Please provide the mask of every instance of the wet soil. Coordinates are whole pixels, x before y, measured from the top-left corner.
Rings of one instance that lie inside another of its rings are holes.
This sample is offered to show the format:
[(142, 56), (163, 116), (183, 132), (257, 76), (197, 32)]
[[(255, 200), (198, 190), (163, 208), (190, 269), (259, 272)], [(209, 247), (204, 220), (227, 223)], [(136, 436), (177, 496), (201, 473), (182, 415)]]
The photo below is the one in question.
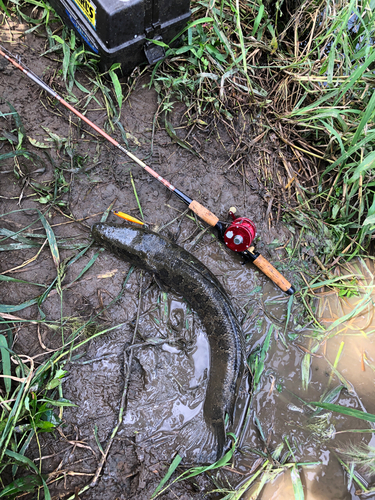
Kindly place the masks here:
[[(145, 220), (157, 230), (174, 220), (162, 231), (194, 254), (217, 276), (231, 297), (243, 326), (248, 354), (262, 344), (272, 324), (274, 328), (264, 374), (254, 396), (249, 425), (243, 430), (233, 468), (176, 484), (159, 498), (168, 499), (222, 498), (222, 494), (212, 491), (235, 487), (250, 476), (259, 457), (256, 450), (267, 453), (287, 438), (296, 449), (294, 459), (300, 462), (320, 462), (301, 473), (308, 492), (306, 499), (357, 499), (354, 486), (348, 493), (342, 470), (332, 451), (332, 441), (335, 431), (358, 427), (358, 423), (339, 415), (330, 418), (319, 432), (312, 429), (311, 420), (297, 396), (309, 401), (319, 399), (327, 384), (327, 366), (314, 365), (308, 393), (302, 387), (301, 368), (304, 352), (297, 343), (309, 345), (302, 335), (306, 321), (301, 304), (296, 298), (291, 320), (285, 329), (288, 298), (252, 265), (242, 266), (240, 258), (226, 249), (209, 229), (203, 232), (194, 219), (183, 214), (186, 207), (163, 186), (115, 150), (40, 91), (38, 87), (16, 69), (0, 61), (0, 110), (5, 116), (11, 103), (21, 118), (26, 136), (46, 145), (50, 136), (46, 129), (69, 141), (76, 157), (85, 158), (80, 168), (63, 148), (40, 149), (25, 141), (27, 149), (42, 157), (43, 165), (18, 158), (23, 177), (16, 179), (13, 159), (4, 160), (0, 166), (2, 227), (16, 232), (29, 225), (28, 233), (43, 233), (37, 210), (44, 212), (46, 207), (30, 186), (30, 181), (53, 182), (56, 166), (64, 165), (63, 175), (70, 188), (61, 198), (67, 205), (50, 210), (47, 216), (58, 242), (66, 241), (70, 248), (60, 247), (61, 261), (74, 255), (90, 240), (90, 227), (113, 202), (113, 208), (140, 217), (131, 179), (132, 175)], [(101, 477), (95, 488), (79, 496), (86, 499), (149, 499), (176, 453), (175, 441), (182, 426), (201, 412), (209, 368), (209, 347), (200, 320), (181, 297), (160, 289), (151, 276), (135, 270), (124, 285), (130, 266), (106, 251), (100, 253), (93, 266), (78, 280), (74, 281), (99, 249), (93, 245), (84, 256), (66, 270), (62, 306), (58, 293), (52, 293), (40, 308), (48, 321), (64, 319), (65, 335), (95, 315), (124, 289), (122, 297), (94, 320), (96, 330), (120, 326), (92, 340), (64, 367), (69, 371), (63, 386), (63, 395), (78, 406), (63, 410), (64, 425), (54, 436), (40, 435), (44, 473), (56, 472), (60, 479), (50, 488), (55, 499), (72, 495), (92, 479), (101, 455), (95, 436), (104, 447), (117, 420), (124, 383), (125, 370), (139, 306), (140, 316), (133, 355), (124, 421), (113, 443)], [(149, 73), (138, 78), (122, 110), (121, 123), (127, 134), (131, 150), (190, 197), (196, 199), (226, 222), (231, 205), (254, 221), (260, 238), (256, 247), (294, 283), (298, 278), (283, 248), (290, 238), (288, 231), (275, 216), (270, 224), (268, 204), (257, 181), (257, 157), (249, 158), (245, 184), (241, 175), (228, 170), (230, 156), (235, 146), (223, 125), (207, 126), (204, 130), (194, 129), (188, 138), (202, 157), (197, 157), (174, 142), (166, 132), (162, 120), (153, 137), (152, 126), (158, 103), (156, 91), (148, 88)], [(17, 38), (26, 26), (2, 27), (3, 44), (37, 74), (44, 77), (60, 92), (65, 87), (57, 72), (61, 64), (53, 58), (38, 57), (44, 50), (45, 40), (33, 33)], [(50, 284), (57, 274), (48, 243), (35, 261), (19, 269), (22, 263), (35, 256), (39, 247), (1, 252), (1, 273), (35, 283)], [(16, 328), (14, 346), (16, 352), (35, 356), (61, 346), (62, 331), (29, 324)], [(41, 289), (35, 285), (1, 282), (1, 304), (18, 304), (38, 296)], [(231, 430), (239, 434), (249, 402), (249, 389), (244, 380), (238, 399), (235, 420)], [(178, 134), (184, 137), (184, 107), (176, 102), (170, 118)], [(106, 111), (92, 100), (87, 116), (102, 128), (105, 124)], [(34, 305), (16, 313), (22, 318), (39, 320), (41, 311)], [(0, 129), (14, 135), (15, 121), (8, 116), (0, 118)], [(343, 391), (339, 403), (358, 407), (358, 398)], [(4, 139), (0, 144), (0, 154), (12, 151), (15, 145)], [(281, 493), (264, 491), (259, 499), (282, 498)], [(78, 80), (89, 87), (89, 74), (80, 69)], [(107, 221), (119, 222), (111, 213)], [(287, 475), (283, 474), (281, 478), (290, 487)]]

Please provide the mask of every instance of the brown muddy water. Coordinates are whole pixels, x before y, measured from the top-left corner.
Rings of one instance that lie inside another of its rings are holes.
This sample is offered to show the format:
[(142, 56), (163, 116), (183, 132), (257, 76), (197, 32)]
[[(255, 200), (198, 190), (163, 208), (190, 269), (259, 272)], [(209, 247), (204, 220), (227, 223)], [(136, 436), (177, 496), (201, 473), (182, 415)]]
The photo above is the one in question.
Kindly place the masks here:
[[(370, 434), (355, 434), (347, 431), (351, 429), (371, 429), (373, 425), (355, 418), (323, 410), (315, 417), (303, 402), (318, 401), (328, 392), (341, 385), (346, 387), (331, 402), (371, 413), (375, 413), (374, 388), (374, 340), (373, 336), (375, 324), (374, 314), (374, 262), (359, 260), (335, 269), (335, 275), (348, 276), (344, 281), (349, 288), (358, 287), (359, 294), (351, 297), (340, 296), (340, 289), (326, 290), (316, 294), (317, 316), (329, 331), (318, 349), (312, 348), (318, 344), (313, 339), (315, 330), (303, 331), (304, 342), (299, 338), (287, 349), (276, 342), (268, 359), (267, 367), (269, 376), (263, 378), (263, 385), (257, 395), (254, 409), (260, 421), (272, 436), (270, 441), (273, 449), (287, 437), (288, 441), (296, 445), (296, 460), (308, 462), (320, 461), (320, 465), (303, 467), (306, 500), (345, 499), (363, 498), (355, 484), (350, 487), (337, 458), (344, 458), (339, 453), (350, 445), (365, 443), (374, 446), (375, 442)], [(293, 489), (289, 470), (265, 486), (258, 499), (293, 499)], [(311, 358), (307, 388), (302, 381), (302, 367), (307, 357)], [(280, 381), (283, 387), (281, 393), (274, 389)], [(371, 485), (371, 477), (360, 475), (360, 479), (364, 477)], [(244, 498), (253, 499), (251, 490)], [(330, 329), (335, 321), (340, 323), (337, 327)], [(375, 498), (371, 493), (364, 498)], [(306, 349), (315, 351), (312, 356)]]
[[(131, 181), (131, 171), (146, 221), (156, 230), (171, 222), (163, 231), (191, 252), (215, 274), (231, 297), (244, 331), (248, 354), (261, 347), (271, 327), (272, 333), (264, 370), (251, 402), (245, 376), (240, 390), (233, 427), (228, 428), (240, 438), (232, 467), (174, 485), (159, 497), (165, 499), (222, 499), (227, 491), (240, 488), (260, 469), (270, 453), (282, 445), (281, 458), (291, 449), (284, 469), (277, 462), (267, 471), (269, 483), (257, 494), (258, 482), (242, 498), (292, 499), (291, 463), (313, 463), (299, 468), (307, 500), (359, 499), (354, 482), (350, 486), (337, 457), (337, 450), (349, 442), (370, 442), (369, 434), (345, 433), (349, 429), (369, 428), (365, 422), (323, 411), (315, 415), (304, 402), (319, 401), (323, 394), (341, 384), (348, 386), (332, 402), (375, 413), (372, 331), (372, 298), (357, 319), (350, 318), (340, 331), (313, 353), (310, 367), (306, 355), (314, 346), (315, 332), (297, 295), (286, 327), (288, 298), (251, 265), (241, 265), (241, 258), (229, 252), (215, 237), (182, 213), (186, 208), (160, 185), (82, 127), (75, 127), (66, 112), (47, 100), (34, 85), (9, 65), (0, 65), (0, 112), (9, 113), (9, 101), (20, 115), (28, 137), (47, 145), (54, 164), (45, 157), (46, 170), (34, 174), (35, 166), (21, 158), (20, 167), (25, 172), (24, 181), (15, 179), (13, 159), (1, 163), (1, 227), (15, 232), (29, 226), (28, 233), (44, 233), (35, 210), (46, 208), (28, 184), (31, 179), (48, 183), (54, 179), (56, 165), (60, 165), (70, 189), (63, 199), (68, 203), (64, 210), (78, 222), (71, 222), (56, 208), (47, 215), (59, 243), (64, 238), (68, 244), (88, 243), (91, 224), (100, 220), (101, 214), (114, 202), (113, 208), (140, 217)], [(123, 297), (94, 320), (98, 330), (121, 324), (117, 329), (94, 339), (64, 367), (69, 371), (63, 386), (63, 395), (78, 406), (63, 410), (64, 424), (54, 437), (41, 434), (42, 470), (46, 473), (59, 472), (63, 478), (50, 488), (55, 498), (70, 498), (92, 478), (100, 458), (95, 432), (103, 448), (116, 422), (124, 383), (124, 356), (128, 355), (140, 303), (140, 318), (133, 353), (125, 417), (112, 446), (98, 486), (79, 496), (83, 499), (149, 499), (175, 455), (180, 429), (192, 419), (201, 419), (210, 362), (209, 345), (200, 320), (181, 297), (159, 289), (151, 276), (135, 270), (125, 285)], [(213, 122), (203, 130), (195, 128), (190, 138), (203, 160), (176, 145), (161, 126), (156, 131), (151, 154), (152, 124), (158, 105), (156, 92), (147, 88), (148, 75), (137, 80), (120, 118), (132, 150), (188, 195), (206, 205), (223, 220), (228, 220), (228, 209), (235, 204), (240, 214), (253, 218), (258, 230), (257, 248), (296, 285), (300, 271), (314, 271), (309, 263), (290, 260), (283, 248), (291, 236), (281, 223), (266, 221), (268, 199), (257, 182), (258, 156), (250, 157), (244, 177), (227, 169), (235, 147), (224, 127)], [(41, 307), (48, 321), (59, 320), (62, 309), (66, 334), (97, 313), (120, 293), (130, 267), (106, 251), (100, 253), (94, 265), (78, 280), (72, 283), (99, 248), (93, 246), (82, 259), (66, 270), (62, 307), (58, 294), (52, 294)], [(25, 267), (18, 267), (36, 254), (39, 247), (1, 252), (0, 272), (31, 282), (49, 285), (57, 274), (47, 244), (38, 258)], [(61, 90), (64, 84), (55, 72), (60, 67), (54, 58), (40, 58), (45, 42), (33, 33), (17, 38), (27, 28), (20, 26), (9, 39), (9, 29), (1, 27), (2, 40), (13, 40), (6, 47), (22, 56), (25, 63)], [(15, 330), (15, 351), (34, 356), (61, 346), (61, 330), (18, 324)], [(358, 303), (361, 297), (339, 298), (336, 292), (317, 293), (317, 310), (326, 327)], [(36, 285), (1, 282), (1, 303), (18, 304), (35, 297), (41, 292)], [(47, 130), (67, 139), (84, 161), (83, 168), (72, 166), (71, 159), (48, 142)], [(93, 104), (87, 113), (94, 122), (103, 127), (106, 113)], [(176, 130), (184, 120), (185, 109), (176, 103), (171, 118)], [(35, 305), (16, 313), (23, 318), (37, 320), (40, 313)], [(360, 265), (354, 272), (370, 287), (372, 272)], [(0, 129), (14, 135), (15, 122), (0, 116)], [(79, 252), (60, 246), (62, 260)], [(2, 140), (1, 153), (11, 151), (14, 144)], [(343, 350), (336, 367), (339, 376), (331, 371), (339, 348)], [(90, 85), (83, 71), (78, 75), (82, 85)], [(26, 143), (27, 149), (43, 156), (39, 148)], [(266, 144), (267, 150), (277, 157), (272, 144)], [(28, 456), (38, 456), (34, 446)], [(111, 214), (108, 222), (119, 222)]]

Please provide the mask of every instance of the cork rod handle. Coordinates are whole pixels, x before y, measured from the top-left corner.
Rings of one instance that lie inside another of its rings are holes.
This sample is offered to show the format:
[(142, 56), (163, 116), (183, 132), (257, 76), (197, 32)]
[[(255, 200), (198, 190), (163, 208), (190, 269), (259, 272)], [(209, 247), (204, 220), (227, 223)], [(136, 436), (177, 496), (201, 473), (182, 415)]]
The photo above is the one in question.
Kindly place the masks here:
[(267, 276), (282, 290), (291, 296), (295, 291), (294, 287), (278, 272), (262, 255), (258, 255), (253, 261), (253, 265), (254, 264)]
[(196, 201), (194, 200), (189, 204), (189, 208), (195, 213), (203, 220), (209, 224), (209, 225), (214, 227), (219, 221), (219, 219), (211, 212), (205, 207)]

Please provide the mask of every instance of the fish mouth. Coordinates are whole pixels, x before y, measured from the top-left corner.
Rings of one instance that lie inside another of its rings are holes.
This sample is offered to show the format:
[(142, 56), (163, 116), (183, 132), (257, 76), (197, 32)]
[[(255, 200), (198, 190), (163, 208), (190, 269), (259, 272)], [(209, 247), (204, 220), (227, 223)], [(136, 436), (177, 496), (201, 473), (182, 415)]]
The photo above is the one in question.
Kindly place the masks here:
[(109, 226), (102, 223), (94, 223), (91, 229), (91, 234), (94, 240), (98, 243), (105, 243), (107, 238), (106, 237), (106, 230)]

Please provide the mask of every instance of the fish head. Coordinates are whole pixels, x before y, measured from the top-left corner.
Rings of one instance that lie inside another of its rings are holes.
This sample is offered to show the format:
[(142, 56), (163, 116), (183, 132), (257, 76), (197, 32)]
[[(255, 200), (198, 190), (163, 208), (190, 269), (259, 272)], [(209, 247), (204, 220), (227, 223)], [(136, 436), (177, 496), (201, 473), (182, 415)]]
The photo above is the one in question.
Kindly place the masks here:
[(97, 223), (92, 226), (92, 236), (97, 243), (106, 248), (120, 258), (127, 261), (133, 265), (152, 272), (156, 271), (151, 264), (153, 255), (158, 251), (160, 237), (146, 228), (129, 224), (123, 224), (119, 225), (103, 223)]

